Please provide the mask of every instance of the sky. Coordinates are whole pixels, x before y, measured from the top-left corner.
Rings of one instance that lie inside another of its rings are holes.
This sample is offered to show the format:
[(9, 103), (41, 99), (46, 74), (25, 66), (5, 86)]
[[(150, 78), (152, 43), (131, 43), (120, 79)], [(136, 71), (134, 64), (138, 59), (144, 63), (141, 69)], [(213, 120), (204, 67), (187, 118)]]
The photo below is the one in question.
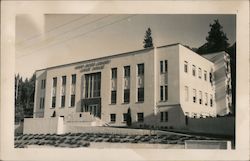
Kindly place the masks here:
[(49, 67), (96, 58), (142, 49), (145, 32), (149, 26), (152, 31), (152, 35), (154, 46), (160, 46), (175, 43), (181, 43), (188, 46), (197, 48), (205, 43), (210, 29), (209, 24), (212, 24), (215, 19), (218, 19), (231, 44), (236, 41), (236, 15), (195, 15), (155, 14), (137, 14), (133, 15), (129, 14), (113, 14), (109, 15), (99, 14), (48, 14), (44, 15), (16, 15), (16, 56), (15, 71), (25, 78), (30, 78), (35, 71), (41, 69)]

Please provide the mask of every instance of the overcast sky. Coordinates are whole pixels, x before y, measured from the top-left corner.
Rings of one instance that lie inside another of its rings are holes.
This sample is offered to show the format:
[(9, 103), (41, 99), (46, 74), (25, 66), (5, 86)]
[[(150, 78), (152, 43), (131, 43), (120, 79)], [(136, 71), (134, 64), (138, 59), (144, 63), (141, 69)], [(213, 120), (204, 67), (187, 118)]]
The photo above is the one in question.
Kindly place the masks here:
[(198, 47), (205, 43), (205, 39), (210, 29), (209, 24), (213, 23), (213, 19), (218, 19), (223, 27), (223, 30), (227, 35), (230, 44), (234, 44), (236, 37), (236, 17), (232, 15), (161, 15), (157, 14), (151, 15), (131, 15), (127, 14), (119, 15), (91, 15), (77, 14), (73, 15), (62, 14), (58, 15), (41, 15), (37, 16), (31, 15), (18, 15), (16, 18), (16, 73), (20, 73), (22, 77), (31, 77), (35, 70), (52, 66), (58, 65), (110, 55), (112, 55), (135, 50), (142, 49), (144, 36), (146, 30), (149, 26), (152, 31), (153, 42), (155, 46), (165, 45), (175, 43), (181, 43), (193, 47)]

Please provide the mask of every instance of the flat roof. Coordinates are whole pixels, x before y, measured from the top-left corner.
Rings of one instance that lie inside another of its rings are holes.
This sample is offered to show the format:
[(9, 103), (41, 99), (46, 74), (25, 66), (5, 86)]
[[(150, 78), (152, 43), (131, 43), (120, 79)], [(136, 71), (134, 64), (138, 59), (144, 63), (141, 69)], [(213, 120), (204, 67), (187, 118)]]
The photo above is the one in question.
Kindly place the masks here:
[[(122, 56), (130, 55), (135, 54), (139, 54), (143, 52), (144, 51), (148, 51), (154, 49), (154, 47), (152, 47), (148, 48), (142, 49), (126, 52), (120, 53), (119, 54), (115, 54), (107, 56), (101, 57), (85, 60), (80, 61), (76, 62), (69, 63), (60, 65), (54, 66), (49, 67), (36, 70), (34, 71), (36, 72), (44, 70), (55, 69), (53, 68), (63, 67), (71, 65), (74, 65), (87, 62), (92, 61), (93, 61), (106, 58), (112, 58)], [(155, 47), (156, 48), (162, 48), (169, 47), (173, 46), (180, 45), (192, 51), (192, 50), (188, 48), (184, 45), (180, 43), (172, 43), (174, 44), (162, 45), (164, 46)], [(201, 55), (193, 51), (195, 54), (199, 55), (204, 58), (210, 61), (212, 61), (207, 58), (203, 56), (205, 55)]]

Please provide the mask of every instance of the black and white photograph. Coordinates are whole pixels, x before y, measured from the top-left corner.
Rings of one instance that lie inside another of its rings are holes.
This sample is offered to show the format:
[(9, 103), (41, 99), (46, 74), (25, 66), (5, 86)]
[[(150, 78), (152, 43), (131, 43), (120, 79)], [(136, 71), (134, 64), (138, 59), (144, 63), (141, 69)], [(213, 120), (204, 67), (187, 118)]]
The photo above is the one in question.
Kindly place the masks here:
[[(237, 12), (183, 13), (178, 13), (99, 12), (69, 13), (49, 12), (45, 11), (40, 14), (15, 12), (13, 29), (15, 37), (12, 50), (14, 58), (12, 78), (11, 97), (13, 117), (11, 123), (13, 127), (11, 141), (13, 150), (77, 150), (78, 152), (88, 150), (150, 150), (170, 150), (183, 151), (197, 150), (197, 156), (200, 150), (212, 150), (219, 153), (230, 152), (238, 152), (240, 148), (238, 127), (243, 122), (240, 113), (244, 113), (245, 96), (240, 98), (238, 88), (241, 81), (238, 76), (243, 74), (238, 69), (243, 50), (237, 48), (243, 46), (238, 33), (240, 19)], [(248, 66), (246, 75), (248, 79)], [(51, 9), (50, 5), (44, 5)], [(249, 122), (248, 116), (245, 121)], [(21, 2), (18, 3), (24, 8)]]

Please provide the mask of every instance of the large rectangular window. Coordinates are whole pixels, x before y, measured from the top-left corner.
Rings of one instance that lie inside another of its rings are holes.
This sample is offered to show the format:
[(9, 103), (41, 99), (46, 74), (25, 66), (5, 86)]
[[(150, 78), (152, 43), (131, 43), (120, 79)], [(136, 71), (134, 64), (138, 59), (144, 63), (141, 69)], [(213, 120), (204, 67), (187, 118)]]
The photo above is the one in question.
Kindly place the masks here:
[(65, 95), (64, 95), (62, 96), (61, 97), (61, 107), (65, 107)]
[(213, 95), (210, 95), (210, 107), (213, 107)]
[(112, 122), (116, 122), (116, 114), (110, 114), (110, 121)]
[(111, 91), (111, 104), (116, 104), (116, 98), (117, 92), (115, 91)]
[(100, 97), (101, 83), (101, 73), (93, 73), (91, 74), (85, 74), (85, 98), (87, 98)]
[(168, 99), (168, 87), (169, 86), (165, 85), (165, 101), (169, 100)]
[(71, 96), (70, 106), (73, 107), (75, 106), (75, 95), (73, 93)]
[(66, 85), (66, 76), (62, 76), (62, 85)]
[(202, 91), (199, 91), (199, 104), (202, 104)]
[(144, 114), (142, 113), (137, 113), (137, 121), (139, 122), (143, 122), (144, 120)]
[(144, 88), (138, 88), (138, 102), (143, 102), (144, 100)]
[(130, 77), (130, 66), (124, 66), (124, 77)]
[(196, 89), (193, 89), (193, 102), (196, 103)]
[(142, 63), (143, 64), (138, 64), (137, 67), (138, 71), (138, 75), (144, 75), (144, 64)]
[(130, 90), (128, 89), (124, 89), (124, 103), (129, 103), (130, 101)]
[(207, 81), (207, 72), (208, 71), (204, 70), (204, 80)]
[(184, 72), (187, 73), (188, 73), (188, 62), (186, 60), (184, 63)]
[(112, 68), (111, 71), (111, 77), (112, 79), (116, 79), (117, 77), (117, 68)]
[(123, 122), (126, 122), (127, 120), (127, 116), (128, 114), (127, 113), (123, 113)]
[(73, 74), (72, 77), (72, 84), (76, 84), (76, 74)]
[(165, 60), (165, 73), (169, 72), (168, 71), (168, 60)]
[(57, 85), (57, 77), (54, 77), (53, 80), (53, 87), (56, 87)]
[(52, 108), (55, 108), (56, 106), (56, 97), (54, 95), (52, 98)]
[(163, 69), (164, 65), (163, 67), (163, 61), (160, 61), (160, 73), (163, 73)]
[(194, 64), (192, 67), (192, 72), (193, 76), (196, 76), (196, 66)]
[(45, 79), (41, 81), (41, 89), (45, 89), (46, 87), (46, 80)]
[(202, 76), (202, 72), (201, 68), (198, 68), (198, 76), (201, 80)]
[(40, 109), (44, 109), (44, 97), (41, 97), (40, 100)]
[(163, 101), (164, 100), (163, 97), (164, 95), (163, 86), (160, 86), (160, 100)]
[(205, 93), (205, 104), (207, 107), (208, 103), (208, 93)]

